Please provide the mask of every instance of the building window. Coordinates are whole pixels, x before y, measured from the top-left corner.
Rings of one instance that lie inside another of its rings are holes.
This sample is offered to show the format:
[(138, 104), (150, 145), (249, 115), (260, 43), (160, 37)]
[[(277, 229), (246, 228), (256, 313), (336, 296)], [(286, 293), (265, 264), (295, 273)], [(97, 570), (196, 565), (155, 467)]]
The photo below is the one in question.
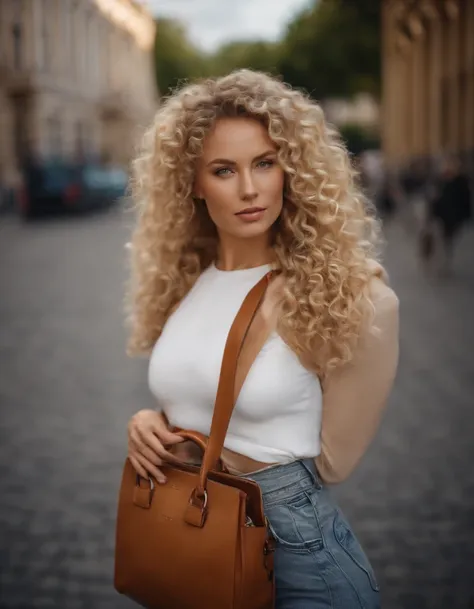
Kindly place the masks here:
[(23, 51), (22, 47), (23, 43), (23, 0), (17, 0), (14, 4), (12, 31), (13, 59), (13, 66), (15, 70), (21, 70), (23, 66)]
[(69, 27), (70, 25), (69, 15), (70, 11), (69, 0), (62, 0), (60, 7), (60, 27), (61, 31), (60, 36), (60, 41), (61, 49), (64, 49), (65, 52), (61, 54), (61, 70), (68, 71), (70, 66), (68, 54), (66, 50), (69, 43), (70, 35)]
[(43, 55), (43, 66), (46, 70), (50, 65), (51, 55), (51, 44), (49, 28), (49, 22), (51, 18), (51, 14), (48, 11), (49, 0), (42, 0), (41, 23), (41, 32)]
[(107, 63), (108, 81), (108, 85), (109, 91), (115, 89), (115, 81), (116, 61), (116, 57), (114, 45), (114, 34), (113, 30), (109, 29), (107, 39)]
[[(474, 161), (474, 120), (471, 120), (471, 126), (472, 132), (468, 134), (468, 140), (469, 148), (470, 148), (473, 155), (473, 163)], [(469, 74), (468, 75), (469, 82), (471, 87), (474, 87), (474, 65), (473, 65)], [(472, 112), (472, 108), (470, 108), (468, 112)]]
[(13, 57), (14, 67), (16, 70), (20, 70), (22, 66), (22, 59), (21, 46), (22, 42), (21, 37), (22, 32), (21, 28), (21, 24), (17, 23), (14, 23), (12, 28), (13, 32)]
[(76, 128), (75, 149), (75, 153), (76, 161), (80, 162), (83, 161), (85, 152), (84, 139), (84, 129), (82, 121), (78, 121)]
[(47, 120), (48, 129), (49, 151), (50, 156), (58, 158), (62, 155), (62, 143), (61, 122), (59, 116), (52, 116)]
[(4, 25), (6, 22), (6, 7), (4, 3), (0, 2), (0, 64), (5, 64), (6, 62), (5, 36), (4, 35)]
[(449, 85), (447, 77), (443, 76), (441, 80), (440, 105), (441, 139), (441, 145), (444, 150), (448, 142), (449, 136), (449, 91)]
[(29, 116), (27, 99), (20, 97), (15, 99), (12, 106), (13, 110), (13, 134), (15, 155), (19, 164), (21, 165), (27, 162), (29, 156), (28, 137), (28, 124)]
[(77, 37), (76, 28), (77, 28), (76, 19), (78, 12), (78, 8), (77, 1), (73, 0), (69, 12), (68, 10), (69, 30), (69, 59), (72, 73), (74, 74), (77, 70), (76, 53), (76, 41)]
[(80, 46), (81, 57), (80, 55), (81, 65), (80, 69), (81, 71), (81, 79), (86, 82), (88, 82), (90, 77), (89, 71), (90, 63), (90, 55), (91, 51), (90, 46), (90, 13), (88, 9), (83, 13), (81, 22), (82, 34), (82, 38)]
[(92, 36), (91, 45), (92, 58), (91, 75), (91, 80), (93, 83), (95, 92), (97, 92), (100, 87), (101, 71), (102, 53), (100, 44), (101, 26), (101, 22), (97, 16), (92, 23), (91, 36)]

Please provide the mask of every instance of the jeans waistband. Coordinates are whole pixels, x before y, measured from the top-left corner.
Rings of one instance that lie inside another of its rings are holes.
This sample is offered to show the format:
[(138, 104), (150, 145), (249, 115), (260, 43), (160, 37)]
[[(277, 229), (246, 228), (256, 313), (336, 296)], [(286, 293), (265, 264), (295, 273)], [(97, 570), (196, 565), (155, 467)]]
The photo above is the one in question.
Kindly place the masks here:
[(283, 491), (290, 496), (297, 489), (301, 490), (314, 486), (321, 488), (322, 484), (313, 459), (302, 459), (290, 463), (272, 467), (242, 476), (253, 480), (258, 483), (264, 496), (271, 493)]

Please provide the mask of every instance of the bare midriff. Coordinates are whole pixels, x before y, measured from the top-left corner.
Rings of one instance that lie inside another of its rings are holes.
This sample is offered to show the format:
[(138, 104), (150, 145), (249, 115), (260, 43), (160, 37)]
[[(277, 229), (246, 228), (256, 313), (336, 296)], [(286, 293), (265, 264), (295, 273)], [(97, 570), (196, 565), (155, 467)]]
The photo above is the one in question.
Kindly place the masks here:
[[(276, 464), (272, 463), (263, 463), (252, 459), (248, 457), (224, 448), (221, 455), (222, 462), (230, 473), (239, 474), (247, 474)], [(202, 459), (202, 453), (198, 446), (192, 442), (184, 442), (181, 444), (175, 445), (172, 452), (177, 458), (187, 463), (200, 464)]]

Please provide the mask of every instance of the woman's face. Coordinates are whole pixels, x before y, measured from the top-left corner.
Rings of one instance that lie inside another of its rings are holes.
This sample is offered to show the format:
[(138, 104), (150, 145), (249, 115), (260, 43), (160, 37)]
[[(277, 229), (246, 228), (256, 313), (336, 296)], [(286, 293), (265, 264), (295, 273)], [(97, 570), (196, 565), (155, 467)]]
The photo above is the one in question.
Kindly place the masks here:
[(251, 238), (267, 233), (280, 214), (283, 200), (284, 173), (277, 160), (277, 148), (270, 138), (265, 127), (255, 120), (247, 118), (220, 118), (205, 140), (202, 154), (197, 166), (195, 186), (195, 195), (199, 198), (205, 199), (209, 215), (215, 224), (221, 236), (227, 235), (239, 238)]

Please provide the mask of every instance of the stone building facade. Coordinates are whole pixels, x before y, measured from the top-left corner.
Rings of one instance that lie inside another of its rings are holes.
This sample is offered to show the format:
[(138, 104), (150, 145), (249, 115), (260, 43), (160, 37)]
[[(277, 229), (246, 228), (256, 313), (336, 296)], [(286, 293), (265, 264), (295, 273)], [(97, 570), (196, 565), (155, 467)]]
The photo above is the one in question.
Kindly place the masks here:
[(383, 107), (382, 122), (384, 153), (389, 166), (396, 167), (416, 159), (435, 160), (447, 153), (452, 153), (464, 158), (472, 172), (474, 145), (474, 2), (470, 0), (382, 0), (383, 62)]
[(157, 103), (152, 54), (155, 34), (155, 22), (142, 6), (133, 0), (0, 0), (0, 184), (13, 187), (21, 180), (21, 165), (28, 157), (47, 159), (52, 157), (81, 160), (89, 158), (123, 166), (128, 163), (138, 131), (152, 119)]

